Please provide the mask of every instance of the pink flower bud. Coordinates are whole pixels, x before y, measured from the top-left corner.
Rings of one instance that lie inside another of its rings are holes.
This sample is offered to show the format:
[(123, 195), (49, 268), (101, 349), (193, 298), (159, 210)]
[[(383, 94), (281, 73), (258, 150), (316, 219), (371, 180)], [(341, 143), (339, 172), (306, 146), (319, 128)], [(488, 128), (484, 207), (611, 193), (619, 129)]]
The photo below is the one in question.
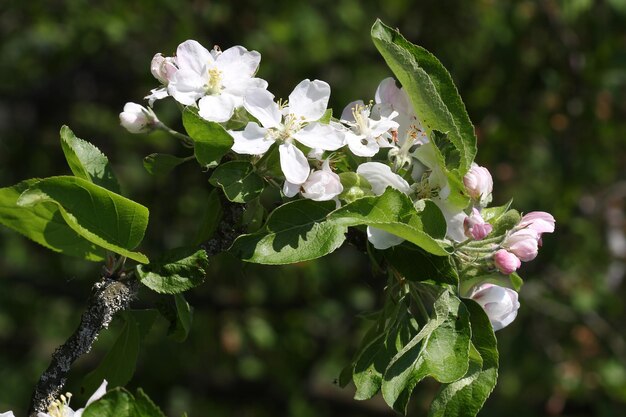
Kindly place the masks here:
[(151, 62), (151, 72), (154, 77), (163, 84), (167, 85), (172, 78), (174, 74), (178, 69), (176, 65), (176, 59), (172, 57), (163, 57), (162, 53), (157, 53), (153, 58)]
[(516, 271), (521, 265), (521, 261), (515, 254), (511, 253), (504, 249), (500, 249), (494, 253), (494, 262), (497, 269), (502, 273), (507, 275), (512, 273)]
[(518, 226), (519, 227), (526, 227), (533, 230), (537, 232), (540, 239), (542, 233), (553, 233), (555, 229), (555, 219), (550, 213), (538, 211), (530, 212), (523, 216)]
[(302, 185), (302, 196), (315, 201), (326, 201), (331, 200), (337, 196), (344, 190), (339, 176), (331, 170), (328, 161), (325, 161), (322, 170), (313, 171)]
[(514, 290), (488, 283), (483, 283), (473, 288), (469, 298), (477, 302), (485, 311), (493, 327), (494, 331), (500, 330), (510, 324), (515, 318), (520, 305), (518, 299), (518, 294)]
[(476, 164), (472, 163), (470, 170), (464, 176), (463, 181), (469, 194), (472, 199), (479, 202), (482, 207), (486, 206), (491, 200), (491, 196), (493, 188), (493, 181), (491, 175), (487, 169)]
[(527, 262), (532, 260), (537, 256), (539, 245), (538, 246), (539, 239), (539, 235), (535, 230), (528, 228), (527, 228), (516, 231), (507, 237), (502, 244), (503, 247), (517, 256), (522, 261)]
[(493, 228), (491, 224), (485, 222), (480, 213), (476, 208), (473, 208), (472, 213), (464, 219), (464, 232), (466, 237), (476, 240), (481, 240), (485, 238), (491, 232)]
[(121, 125), (131, 133), (145, 133), (151, 131), (159, 122), (159, 121), (153, 111), (135, 103), (130, 102), (125, 104), (123, 111), (119, 116)]

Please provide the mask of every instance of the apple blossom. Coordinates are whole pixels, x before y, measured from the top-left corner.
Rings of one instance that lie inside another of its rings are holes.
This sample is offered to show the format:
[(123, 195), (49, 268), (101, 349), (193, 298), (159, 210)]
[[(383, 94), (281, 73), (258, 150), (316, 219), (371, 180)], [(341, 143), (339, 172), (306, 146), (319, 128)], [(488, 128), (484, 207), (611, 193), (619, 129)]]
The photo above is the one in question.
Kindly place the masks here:
[(480, 166), (475, 163), (472, 163), (469, 171), (465, 175), (463, 179), (464, 184), (471, 198), (479, 203), (480, 206), (484, 207), (491, 203), (493, 187), (493, 180), (489, 171), (485, 168)]
[(493, 228), (491, 224), (485, 222), (480, 213), (476, 208), (473, 208), (471, 214), (464, 219), (464, 226), (465, 236), (474, 240), (481, 240), (485, 238), (491, 232)]
[(541, 242), (541, 235), (544, 233), (553, 233), (555, 229), (555, 220), (553, 216), (549, 213), (540, 211), (534, 211), (524, 215), (521, 220), (517, 227), (522, 228), (527, 227), (537, 232), (539, 236), (539, 245)]
[(326, 201), (331, 200), (338, 196), (343, 191), (343, 187), (340, 180), (339, 176), (331, 170), (328, 160), (325, 161), (321, 170), (312, 171), (307, 180), (302, 185), (302, 196), (315, 201)]
[(525, 228), (516, 231), (507, 236), (502, 243), (502, 247), (506, 249), (517, 256), (520, 260), (525, 262), (533, 260), (537, 255), (538, 251), (539, 233), (534, 230), (529, 228)]
[(15, 417), (13, 412), (11, 411), (7, 411), (9, 412), (0, 413), (0, 417)]
[(398, 128), (398, 123), (392, 120), (398, 113), (394, 111), (390, 113), (387, 117), (378, 117), (376, 121), (370, 117), (372, 112), (372, 105), (365, 105), (360, 99), (347, 105), (343, 111), (341, 117), (341, 122), (345, 124), (350, 128), (345, 131), (345, 140), (351, 152), (358, 156), (371, 157), (377, 153), (381, 147), (394, 147), (390, 142), (392, 138), (390, 131)]
[(254, 122), (249, 122), (243, 131), (228, 131), (234, 140), (232, 150), (238, 154), (263, 155), (275, 141), (278, 145), (281, 169), (288, 183), (299, 186), (305, 182), (309, 176), (310, 169), (307, 157), (294, 143), (294, 140), (312, 149), (336, 150), (344, 145), (344, 134), (331, 125), (318, 122), (326, 110), (330, 94), (330, 86), (325, 82), (318, 80), (311, 81), (307, 79), (299, 83), (290, 94), (288, 105), (281, 108), (271, 93), (263, 89), (254, 89), (249, 91), (244, 100), (245, 109), (260, 122), (262, 127)]
[(129, 102), (124, 105), (123, 112), (119, 113), (120, 124), (131, 133), (137, 134), (140, 133), (146, 133), (151, 131), (160, 123), (157, 117), (153, 111), (136, 103)]
[(167, 87), (174, 74), (178, 69), (176, 62), (176, 57), (164, 57), (161, 53), (157, 53), (153, 58), (151, 62), (151, 73), (163, 86), (163, 87), (152, 89), (150, 94), (144, 98), (149, 102), (150, 107), (152, 107), (155, 101), (162, 99), (168, 96)]
[(483, 283), (473, 288), (470, 293), (469, 298), (477, 302), (485, 311), (493, 327), (494, 331), (500, 330), (510, 324), (516, 317), (520, 304), (518, 300), (518, 294), (514, 290), (489, 283)]
[(494, 263), (497, 269), (502, 273), (508, 275), (516, 271), (521, 265), (521, 261), (515, 254), (511, 253), (504, 249), (500, 249), (494, 253)]
[(167, 92), (183, 105), (195, 105), (198, 100), (199, 115), (204, 119), (215, 122), (226, 122), (232, 117), (235, 108), (240, 107), (243, 103), (243, 99), (247, 90), (253, 88), (265, 89), (268, 85), (265, 80), (253, 77), (257, 70), (260, 62), (260, 54), (255, 51), (249, 51), (241, 46), (234, 46), (222, 52), (216, 47), (210, 52), (195, 40), (187, 40), (178, 46), (176, 54), (176, 61), (178, 69), (169, 80)]
[(61, 396), (59, 400), (55, 400), (48, 408), (47, 413), (43, 413), (41, 412), (37, 413), (37, 417), (82, 417), (85, 408), (95, 401), (101, 398), (106, 392), (108, 382), (105, 379), (100, 386), (91, 396), (88, 400), (84, 408), (81, 408), (75, 411), (69, 407), (71, 396), (70, 392)]

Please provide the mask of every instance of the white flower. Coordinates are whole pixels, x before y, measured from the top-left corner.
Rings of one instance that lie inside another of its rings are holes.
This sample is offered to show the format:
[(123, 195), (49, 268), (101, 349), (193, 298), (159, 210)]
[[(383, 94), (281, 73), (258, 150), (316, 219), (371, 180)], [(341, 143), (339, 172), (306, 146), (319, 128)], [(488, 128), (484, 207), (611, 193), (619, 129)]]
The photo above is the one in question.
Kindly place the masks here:
[[(75, 411), (69, 407), (71, 396), (69, 393), (65, 395), (61, 395), (60, 399), (53, 402), (48, 408), (47, 413), (38, 412), (37, 417), (82, 417), (85, 408), (81, 408)], [(107, 385), (107, 381), (105, 379), (100, 386), (92, 395), (88, 400), (85, 406), (86, 407), (99, 399), (106, 393)], [(1, 414), (0, 417), (4, 417)]]
[(397, 129), (397, 140), (399, 145), (403, 146), (409, 139), (410, 145), (427, 143), (429, 140), (423, 127), (417, 116), (408, 96), (404, 90), (397, 87), (394, 79), (390, 77), (381, 81), (375, 93), (375, 103), (382, 115), (388, 115), (395, 111), (398, 114), (394, 119), (400, 125)]
[(345, 134), (346, 142), (349, 148), (355, 155), (365, 157), (372, 157), (377, 153), (381, 147), (392, 147), (391, 141), (392, 137), (391, 131), (398, 128), (398, 123), (392, 120), (397, 114), (397, 112), (392, 112), (385, 117), (379, 116), (377, 121), (371, 118), (372, 109), (371, 105), (366, 106), (360, 99), (347, 105), (343, 111), (341, 117), (341, 122), (351, 127), (345, 130)]
[[(387, 187), (391, 187), (406, 194), (411, 191), (409, 184), (400, 176), (392, 172), (389, 166), (378, 162), (368, 162), (360, 165), (357, 169), (357, 174), (361, 175), (369, 182), (372, 187), (372, 192), (377, 195), (382, 195)], [(376, 249), (386, 249), (401, 243), (405, 240), (398, 236), (374, 227), (368, 226), (367, 231), (368, 239)]]
[(500, 330), (510, 324), (515, 318), (520, 305), (518, 301), (518, 294), (514, 290), (488, 283), (484, 283), (473, 288), (469, 297), (481, 305), (490, 320), (493, 327), (494, 331)]
[(13, 412), (11, 411), (7, 411), (9, 412), (0, 413), (0, 417), (15, 417)]
[(342, 147), (344, 143), (344, 134), (330, 125), (317, 122), (326, 110), (330, 94), (330, 86), (325, 82), (318, 80), (311, 81), (307, 79), (297, 85), (289, 97), (288, 106), (280, 107), (274, 100), (274, 96), (265, 89), (250, 90), (243, 101), (245, 109), (260, 122), (262, 127), (251, 121), (243, 131), (229, 131), (234, 140), (233, 151), (240, 154), (263, 155), (275, 141), (278, 145), (281, 169), (287, 181), (293, 185), (301, 185), (308, 179), (310, 170), (308, 161), (304, 153), (293, 143), (296, 141), (310, 148), (332, 151)]
[(130, 102), (125, 104), (123, 111), (119, 114), (120, 124), (130, 132), (136, 134), (149, 132), (155, 128), (158, 123), (160, 123), (157, 117), (152, 110), (135, 103)]
[(247, 90), (253, 88), (267, 88), (267, 81), (253, 77), (257, 70), (260, 62), (260, 54), (255, 51), (249, 51), (241, 46), (234, 46), (222, 52), (217, 48), (209, 51), (196, 41), (188, 40), (178, 46), (176, 54), (176, 61), (178, 68), (169, 81), (167, 92), (183, 105), (195, 105), (198, 99), (199, 115), (207, 120), (217, 122), (224, 122), (230, 119), (236, 107), (240, 107), (243, 103), (243, 98)]

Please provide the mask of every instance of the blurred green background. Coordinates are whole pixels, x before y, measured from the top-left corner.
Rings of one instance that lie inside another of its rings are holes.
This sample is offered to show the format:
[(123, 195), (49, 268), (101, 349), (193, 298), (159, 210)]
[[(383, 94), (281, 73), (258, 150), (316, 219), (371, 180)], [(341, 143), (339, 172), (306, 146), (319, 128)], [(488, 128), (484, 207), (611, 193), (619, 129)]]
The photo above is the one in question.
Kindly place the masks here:
[[(209, 190), (206, 173), (189, 163), (166, 179), (156, 179), (143, 171), (142, 157), (153, 152), (186, 153), (174, 139), (162, 134), (132, 136), (118, 126), (118, 114), (126, 101), (139, 101), (157, 84), (148, 71), (153, 53), (172, 54), (179, 43), (192, 37), (208, 47), (240, 44), (263, 54), (259, 76), (269, 81), (271, 91), (284, 98), (302, 78), (323, 79), (332, 86), (331, 104), (337, 115), (350, 100), (371, 98), (379, 81), (391, 74), (369, 39), (369, 28), (377, 16), (435, 54), (451, 71), (479, 135), (478, 163), (491, 169), (495, 182), (494, 203), (501, 204), (513, 197), (519, 211), (544, 210), (556, 215), (557, 233), (546, 236), (538, 259), (522, 267), (521, 313), (516, 321), (498, 334), (501, 357), (499, 384), (480, 416), (621, 416), (626, 408), (626, 322), (624, 313), (626, 242), (626, 0), (419, 1), (389, 0), (379, 3), (354, 0), (269, 1), (75, 0), (4, 1), (0, 7), (0, 184), (6, 187), (27, 178), (68, 174), (57, 135), (62, 123), (98, 146), (111, 158), (126, 195), (151, 208), (151, 221), (143, 250), (150, 254), (185, 244), (192, 237)], [(207, 283), (187, 295), (196, 315), (189, 340), (180, 344), (166, 337), (167, 323), (159, 320), (143, 344), (132, 387), (141, 386), (169, 415), (212, 416), (392, 416), (380, 398), (360, 403), (351, 399), (353, 388), (339, 389), (333, 382), (354, 351), (365, 324), (357, 316), (377, 308), (385, 279), (371, 272), (363, 255), (347, 247), (320, 261), (284, 267), (244, 265), (224, 256), (214, 260)], [(100, 265), (55, 255), (3, 227), (0, 231), (0, 412), (10, 408), (25, 416), (31, 392), (51, 353), (75, 328)], [(77, 408), (90, 393), (81, 391), (81, 378), (100, 362), (121, 326), (116, 322), (75, 368), (68, 385)], [(422, 415), (437, 387), (429, 382), (417, 389), (411, 415)], [(180, 127), (176, 105), (168, 100), (155, 104), (160, 118), (174, 127)], [(134, 305), (140, 309), (153, 300), (145, 293)]]

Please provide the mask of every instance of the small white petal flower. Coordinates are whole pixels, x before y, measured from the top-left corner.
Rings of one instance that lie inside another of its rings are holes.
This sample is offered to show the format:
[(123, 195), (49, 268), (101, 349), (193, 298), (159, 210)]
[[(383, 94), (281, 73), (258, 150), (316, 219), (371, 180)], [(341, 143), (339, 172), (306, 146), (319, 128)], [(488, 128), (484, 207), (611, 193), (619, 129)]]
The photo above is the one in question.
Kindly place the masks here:
[[(60, 395), (60, 399), (53, 401), (48, 408), (46, 413), (38, 412), (36, 417), (82, 417), (85, 408), (81, 408), (75, 411), (69, 407), (71, 396), (72, 395), (68, 393), (64, 395)], [(92, 395), (88, 400), (85, 407), (89, 406), (90, 404), (99, 399), (106, 393), (107, 385), (107, 381), (105, 379), (100, 386)], [(0, 415), (0, 417), (4, 417), (4, 415)]]
[(15, 417), (13, 412), (11, 411), (7, 411), (9, 412), (0, 413), (0, 417)]
[(295, 197), (300, 191), (301, 184), (295, 184), (288, 182), (290, 181), (285, 181), (283, 187), (283, 193), (286, 197), (290, 198)]
[(169, 82), (175, 73), (178, 69), (175, 57), (164, 57), (161, 53), (157, 53), (153, 58), (151, 62), (151, 72), (154, 77), (164, 85), (167, 86)]
[(149, 132), (155, 128), (159, 121), (153, 111), (135, 103), (130, 102), (125, 104), (123, 111), (119, 114), (120, 124), (131, 133), (144, 133)]
[[(248, 90), (254, 88), (266, 88), (267, 84), (263, 79), (253, 78), (260, 62), (260, 54), (255, 51), (247, 51), (244, 47), (235, 46), (223, 52), (216, 49), (209, 51), (197, 42), (192, 40), (188, 40), (179, 45), (176, 55), (176, 61), (178, 69), (172, 76), (167, 86), (169, 94), (182, 104), (187, 105), (195, 105), (197, 100), (201, 100), (198, 104), (200, 116), (210, 121), (219, 122), (227, 121), (232, 115), (235, 109), (243, 104), (243, 98)], [(201, 99), (207, 97), (206, 101)]]
[[(274, 96), (266, 90), (254, 89), (248, 90), (243, 100), (243, 107), (263, 125), (263, 137), (268, 142), (278, 142), (279, 148), (281, 169), (287, 181), (293, 185), (300, 185), (305, 182), (309, 175), (310, 168), (306, 157), (301, 150), (294, 145), (294, 140), (320, 153), (327, 150), (335, 150), (344, 145), (344, 138), (343, 133), (330, 124), (326, 125), (315, 121), (323, 115), (330, 95), (330, 88), (327, 83), (317, 80), (304, 80), (296, 86), (290, 97), (289, 105), (282, 108), (274, 101)], [(233, 150), (238, 153), (260, 155), (267, 150), (264, 146), (261, 153), (259, 148), (261, 130), (257, 127), (254, 133), (248, 124), (246, 128), (248, 135), (230, 131), (235, 141)]]
[(396, 117), (398, 112), (392, 112), (386, 117), (380, 117), (376, 120), (370, 118), (372, 107), (364, 105), (363, 101), (358, 100), (348, 104), (342, 113), (341, 119), (342, 123), (346, 124), (350, 129), (345, 132), (346, 142), (351, 152), (358, 156), (369, 157), (373, 156), (378, 152), (381, 147), (391, 147), (392, 134), (390, 132), (398, 128), (398, 123), (390, 119)]

